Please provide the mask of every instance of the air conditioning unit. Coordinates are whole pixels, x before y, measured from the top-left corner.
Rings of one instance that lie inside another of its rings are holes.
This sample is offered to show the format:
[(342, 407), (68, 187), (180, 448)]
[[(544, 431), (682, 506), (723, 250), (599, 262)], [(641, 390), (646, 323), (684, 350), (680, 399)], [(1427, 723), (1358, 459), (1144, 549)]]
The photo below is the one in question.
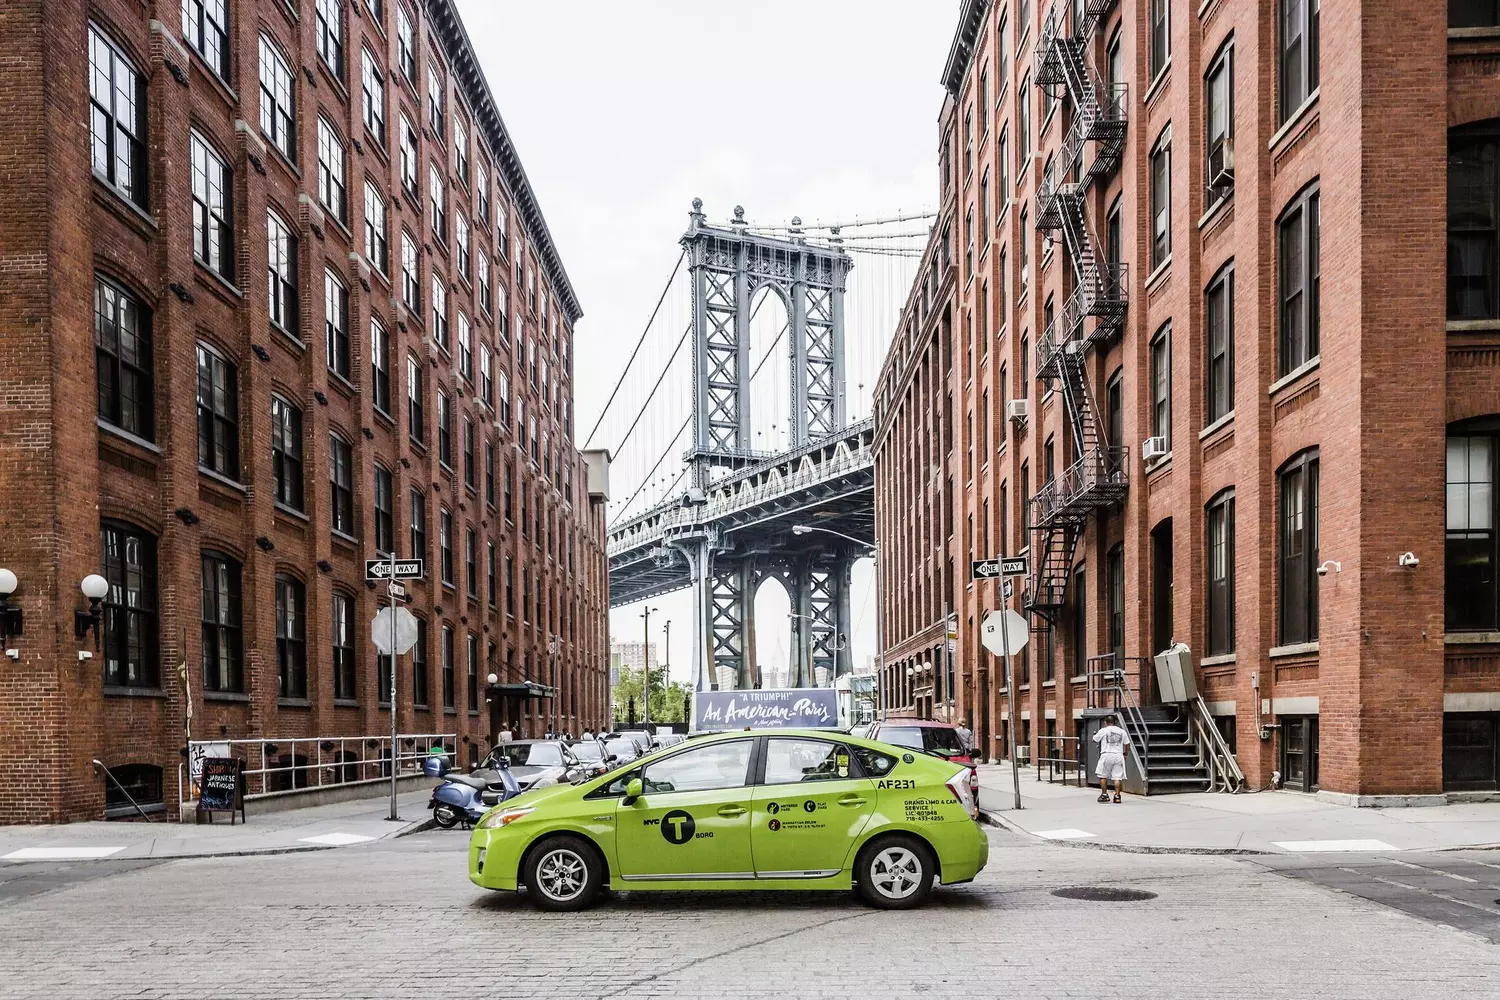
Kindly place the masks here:
[(1218, 146), (1210, 150), (1208, 158), (1208, 185), (1211, 192), (1222, 194), (1232, 190), (1234, 181), (1234, 168), (1233, 139), (1225, 138)]
[(1141, 449), (1141, 454), (1143, 461), (1150, 462), (1165, 456), (1169, 452), (1167, 440), (1164, 436), (1153, 436), (1144, 440)]
[(1029, 418), (1029, 401), (1025, 399), (1010, 400), (1006, 405), (1006, 416), (1013, 422), (1019, 423), (1024, 422)]

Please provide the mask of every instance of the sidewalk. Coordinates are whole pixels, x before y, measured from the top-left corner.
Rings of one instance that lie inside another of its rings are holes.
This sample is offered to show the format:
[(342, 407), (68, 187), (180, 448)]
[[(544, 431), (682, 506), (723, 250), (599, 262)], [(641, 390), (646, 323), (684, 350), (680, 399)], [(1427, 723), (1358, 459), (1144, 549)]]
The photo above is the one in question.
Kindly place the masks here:
[(1302, 793), (1277, 791), (1243, 794), (1190, 793), (1144, 797), (1126, 794), (1121, 805), (1097, 803), (1098, 789), (1036, 781), (1034, 769), (1021, 768), (1022, 811), (1014, 810), (1010, 764), (980, 765), (980, 808), (999, 824), (1025, 835), (1072, 845), (1141, 852), (1224, 853), (1283, 853), (1427, 850), (1500, 846), (1500, 802), (1386, 809), (1357, 809), (1323, 802)]
[(246, 824), (229, 825), (227, 814), (216, 815), (214, 824), (159, 822), (94, 822), (33, 826), (0, 826), (0, 862), (200, 857), (319, 850), (390, 839), (423, 829), (430, 823), (430, 788), (398, 795), (399, 822), (389, 821), (389, 798), (369, 798), (249, 817)]

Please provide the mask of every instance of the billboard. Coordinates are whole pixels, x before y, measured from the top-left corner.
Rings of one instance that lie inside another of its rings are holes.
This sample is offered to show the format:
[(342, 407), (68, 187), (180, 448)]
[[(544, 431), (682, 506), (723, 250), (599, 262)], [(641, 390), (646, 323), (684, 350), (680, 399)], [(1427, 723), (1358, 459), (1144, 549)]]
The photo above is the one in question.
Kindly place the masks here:
[(785, 689), (698, 691), (694, 693), (692, 728), (696, 730), (717, 730), (755, 728), (839, 728), (837, 692), (829, 687)]

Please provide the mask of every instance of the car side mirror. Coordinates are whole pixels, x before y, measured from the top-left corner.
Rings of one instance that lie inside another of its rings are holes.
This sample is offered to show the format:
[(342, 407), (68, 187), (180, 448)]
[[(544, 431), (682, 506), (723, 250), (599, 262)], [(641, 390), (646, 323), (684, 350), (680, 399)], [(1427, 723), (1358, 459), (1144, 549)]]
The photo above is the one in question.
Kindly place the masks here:
[(633, 778), (627, 784), (625, 795), (622, 804), (628, 806), (634, 804), (643, 794), (644, 788), (642, 778)]

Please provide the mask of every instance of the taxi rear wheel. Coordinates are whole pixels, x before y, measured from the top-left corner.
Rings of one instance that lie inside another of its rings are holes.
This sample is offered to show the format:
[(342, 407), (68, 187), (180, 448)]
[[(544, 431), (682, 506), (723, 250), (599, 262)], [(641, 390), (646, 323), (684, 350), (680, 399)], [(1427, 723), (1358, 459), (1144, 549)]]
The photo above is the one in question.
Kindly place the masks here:
[(925, 900), (931, 890), (935, 873), (935, 866), (928, 848), (914, 837), (891, 835), (875, 839), (861, 852), (856, 874), (860, 894), (867, 903), (878, 908), (903, 909), (915, 907)]
[(571, 836), (557, 836), (542, 841), (529, 852), (524, 868), (524, 879), (533, 902), (538, 908), (553, 911), (575, 911), (589, 906), (598, 894), (603, 875), (603, 863), (593, 846), (580, 838)]

